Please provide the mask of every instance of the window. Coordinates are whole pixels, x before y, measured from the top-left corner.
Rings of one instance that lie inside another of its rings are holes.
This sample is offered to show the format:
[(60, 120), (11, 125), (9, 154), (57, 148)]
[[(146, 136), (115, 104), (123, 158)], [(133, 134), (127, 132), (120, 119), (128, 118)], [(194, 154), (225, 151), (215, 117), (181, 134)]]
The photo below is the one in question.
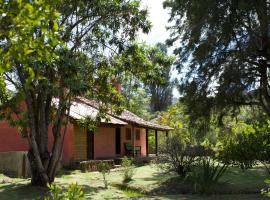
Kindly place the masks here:
[(140, 140), (140, 129), (136, 129), (136, 140)]
[(126, 128), (126, 140), (131, 140), (131, 129), (130, 128)]

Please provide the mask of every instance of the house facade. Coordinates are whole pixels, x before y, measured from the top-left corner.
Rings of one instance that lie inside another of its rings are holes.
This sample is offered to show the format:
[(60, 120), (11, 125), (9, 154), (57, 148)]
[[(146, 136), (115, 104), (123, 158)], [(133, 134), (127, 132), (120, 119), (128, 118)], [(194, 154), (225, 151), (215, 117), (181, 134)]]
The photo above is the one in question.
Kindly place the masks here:
[[(93, 132), (82, 128), (77, 121), (89, 117), (94, 119), (98, 113), (98, 103), (81, 97), (75, 99), (70, 109), (70, 122), (67, 126), (67, 131), (65, 135), (62, 156), (62, 161), (66, 163), (90, 160), (103, 159), (109, 159), (121, 157), (125, 155), (134, 156), (139, 156), (144, 157), (148, 156), (148, 132), (150, 129), (155, 130), (156, 146), (157, 148), (157, 140), (158, 134), (167, 134), (172, 129), (166, 126), (162, 126), (145, 120), (126, 110), (123, 111), (121, 115), (117, 115), (108, 114), (106, 118), (110, 120), (102, 120), (99, 126)], [(29, 149), (27, 138), (22, 138), (15, 127), (10, 127), (6, 121), (0, 121), (0, 152), (19, 151), (26, 151)], [(49, 132), (48, 144), (50, 149), (52, 148), (53, 140), (52, 132)], [(134, 151), (129, 151), (129, 147)]]

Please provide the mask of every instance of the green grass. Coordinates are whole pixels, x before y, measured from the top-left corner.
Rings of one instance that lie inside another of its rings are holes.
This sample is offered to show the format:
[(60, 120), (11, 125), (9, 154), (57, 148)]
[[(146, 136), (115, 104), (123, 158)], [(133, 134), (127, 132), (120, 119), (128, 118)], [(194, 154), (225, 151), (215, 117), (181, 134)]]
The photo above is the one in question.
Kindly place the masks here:
[[(222, 180), (223, 184), (219, 185), (220, 192), (227, 193), (220, 195), (202, 196), (189, 194), (189, 195), (180, 194), (183, 190), (183, 188), (190, 189), (189, 187), (173, 174), (166, 174), (160, 171), (155, 166), (149, 165), (147, 166), (137, 167), (132, 181), (125, 185), (122, 184), (122, 174), (118, 171), (112, 172), (109, 174), (108, 179), (110, 185), (108, 189), (105, 190), (101, 174), (97, 172), (91, 172), (85, 173), (78, 170), (72, 171), (63, 171), (56, 179), (56, 183), (66, 187), (68, 184), (76, 182), (83, 187), (87, 199), (162, 199), (173, 199), (192, 200), (203, 199), (208, 200), (221, 199), (248, 199), (262, 199), (262, 197), (259, 193), (261, 189), (267, 187), (264, 182), (267, 176), (264, 169), (260, 166), (250, 170), (242, 171), (237, 168), (229, 168)], [(30, 180), (28, 179), (10, 179), (0, 174), (0, 200), (31, 199), (35, 199), (44, 195), (48, 192), (46, 189), (38, 187), (29, 186)]]
[(123, 191), (126, 196), (131, 197), (137, 197), (144, 196), (144, 194), (143, 194), (137, 189), (131, 188), (126, 185), (122, 184), (113, 184), (113, 186), (122, 191)]

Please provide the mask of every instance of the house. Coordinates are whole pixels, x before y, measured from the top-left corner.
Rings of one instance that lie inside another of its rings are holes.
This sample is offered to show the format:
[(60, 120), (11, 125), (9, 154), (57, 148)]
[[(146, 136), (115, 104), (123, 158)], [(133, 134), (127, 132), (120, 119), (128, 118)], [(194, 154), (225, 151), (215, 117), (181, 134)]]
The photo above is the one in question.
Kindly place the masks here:
[[(94, 132), (86, 130), (79, 125), (78, 121), (87, 117), (94, 119), (98, 113), (98, 106), (97, 102), (81, 97), (77, 97), (72, 103), (69, 116), (70, 118), (70, 122), (67, 126), (67, 131), (65, 137), (62, 155), (62, 161), (66, 163), (89, 160), (104, 159), (109, 159), (121, 157), (127, 154), (133, 154), (130, 156), (139, 156), (144, 157), (148, 156), (148, 133), (149, 129), (155, 130), (155, 135), (156, 147), (157, 149), (157, 141), (158, 133), (163, 134), (167, 134), (172, 128), (144, 120), (128, 110), (124, 110), (121, 115), (106, 114), (109, 120), (102, 120), (100, 124)], [(10, 127), (6, 121), (0, 121), (0, 152), (19, 151), (26, 151), (29, 149), (27, 138), (21, 138), (16, 128), (14, 127)], [(52, 133), (49, 133), (49, 149), (52, 149), (53, 138)], [(136, 149), (136, 151), (130, 151), (129, 147), (132, 150)]]

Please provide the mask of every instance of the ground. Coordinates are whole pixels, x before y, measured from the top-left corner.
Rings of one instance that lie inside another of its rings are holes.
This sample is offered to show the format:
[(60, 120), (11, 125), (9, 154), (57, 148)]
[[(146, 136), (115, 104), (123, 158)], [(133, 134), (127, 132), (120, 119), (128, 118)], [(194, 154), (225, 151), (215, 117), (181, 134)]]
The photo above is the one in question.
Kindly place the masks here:
[[(97, 172), (89, 172), (85, 173), (78, 170), (72, 171), (63, 171), (56, 179), (56, 183), (65, 186), (70, 183), (76, 182), (83, 187), (86, 194), (87, 199), (155, 199), (159, 200), (166, 199), (195, 200), (203, 199), (208, 200), (221, 199), (235, 199), (244, 200), (264, 199), (260, 194), (260, 190), (266, 187), (264, 181), (267, 176), (264, 169), (261, 166), (244, 172), (236, 168), (230, 168), (226, 173), (218, 190), (227, 194), (219, 195), (212, 195), (204, 196), (179, 194), (179, 191), (184, 194), (186, 185), (182, 183), (174, 174), (166, 174), (162, 172), (154, 165), (146, 165), (148, 166), (137, 167), (136, 170), (133, 181), (129, 183), (127, 188), (122, 186), (122, 175), (120, 171), (114, 171), (109, 174), (108, 178), (110, 185), (108, 189), (104, 189), (104, 187), (101, 174)], [(43, 188), (29, 186), (29, 179), (12, 179), (2, 175), (0, 175), (0, 200), (26, 199), (36, 199), (36, 198), (46, 194), (48, 191)]]

